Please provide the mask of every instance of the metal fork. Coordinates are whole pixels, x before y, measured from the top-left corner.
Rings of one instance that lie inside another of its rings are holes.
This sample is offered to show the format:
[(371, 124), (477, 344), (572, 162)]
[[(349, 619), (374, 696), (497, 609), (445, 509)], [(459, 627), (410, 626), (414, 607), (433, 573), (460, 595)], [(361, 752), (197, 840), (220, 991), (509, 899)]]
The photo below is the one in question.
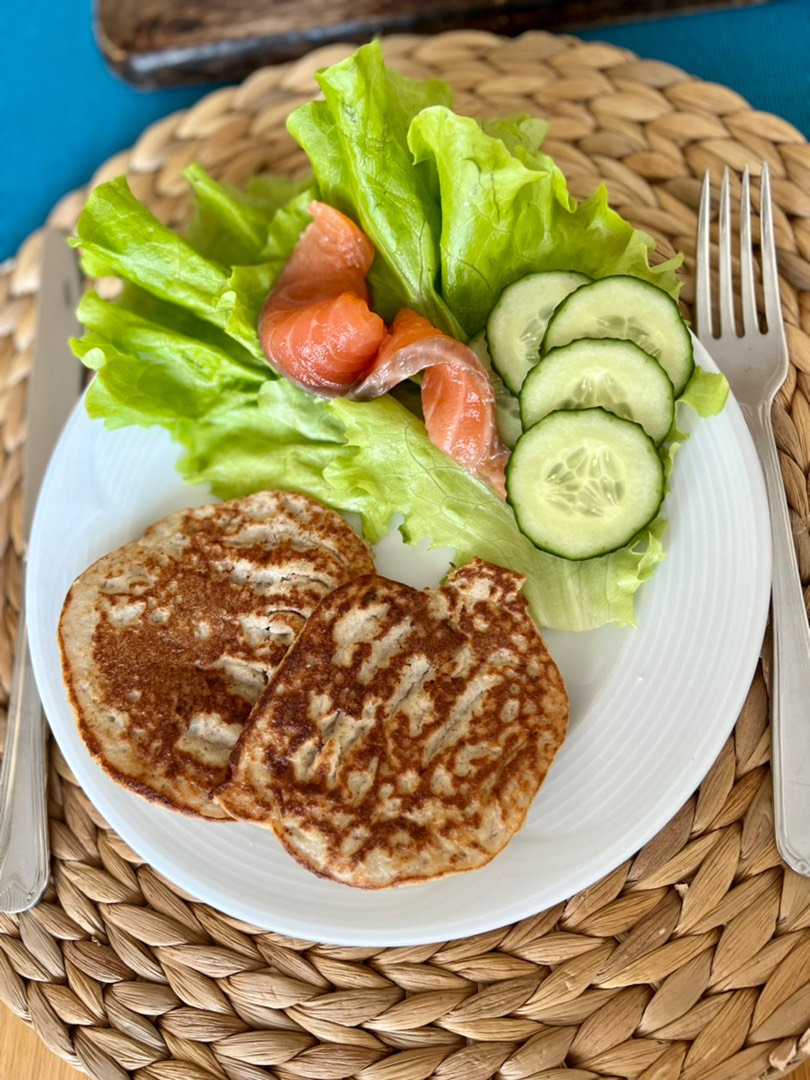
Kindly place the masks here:
[(773, 654), (771, 676), (771, 742), (776, 843), (783, 858), (795, 871), (810, 877), (810, 633), (794, 547), (787, 503), (771, 421), (772, 403), (790, 368), (781, 310), (768, 169), (763, 162), (760, 186), (760, 253), (766, 329), (761, 330), (757, 310), (751, 228), (750, 185), (748, 168), (744, 169), (740, 201), (740, 291), (742, 302), (741, 336), (735, 323), (731, 212), (728, 168), (724, 173), (719, 206), (719, 324), (714, 332), (710, 267), (711, 181), (707, 171), (703, 186), (698, 227), (696, 306), (698, 337), (724, 373), (744, 415), (762, 465), (769, 501), (773, 552), (772, 599)]

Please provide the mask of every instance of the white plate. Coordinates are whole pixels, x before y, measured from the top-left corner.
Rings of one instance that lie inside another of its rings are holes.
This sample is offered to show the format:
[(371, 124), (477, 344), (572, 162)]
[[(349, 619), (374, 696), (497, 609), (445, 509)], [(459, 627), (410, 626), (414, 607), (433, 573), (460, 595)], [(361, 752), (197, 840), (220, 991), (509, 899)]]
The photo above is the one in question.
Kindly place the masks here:
[[(78, 406), (61, 437), (43, 484), (29, 549), (27, 593), (31, 647), (36, 677), (53, 732), (74, 775), (108, 822), (139, 855), (181, 888), (226, 913), (262, 927), (316, 941), (356, 945), (397, 945), (457, 938), (515, 922), (564, 899), (607, 874), (660, 830), (701, 782), (733, 726), (748, 689), (761, 644), (769, 600), (770, 552), (765, 493), (758, 461), (738, 406), (731, 400), (721, 417), (695, 423), (693, 437), (677, 455), (675, 493), (666, 501), (668, 558), (639, 593), (637, 630), (608, 628), (579, 635), (550, 633), (545, 636), (568, 684), (572, 707), (570, 733), (521, 831), (504, 852), (483, 870), (416, 887), (378, 893), (358, 891), (314, 877), (287, 855), (269, 831), (250, 825), (197, 822), (150, 804), (113, 783), (89, 757), (75, 728), (62, 683), (55, 628), (68, 586), (94, 559), (138, 535), (146, 525), (174, 509), (209, 501), (207, 491), (186, 487), (174, 470), (177, 451), (162, 429), (106, 431)], [(440, 556), (423, 564), (395, 542), (387, 544), (378, 561), (381, 571), (419, 585), (437, 580), (443, 564)], [(715, 367), (700, 349), (697, 358), (706, 367)]]

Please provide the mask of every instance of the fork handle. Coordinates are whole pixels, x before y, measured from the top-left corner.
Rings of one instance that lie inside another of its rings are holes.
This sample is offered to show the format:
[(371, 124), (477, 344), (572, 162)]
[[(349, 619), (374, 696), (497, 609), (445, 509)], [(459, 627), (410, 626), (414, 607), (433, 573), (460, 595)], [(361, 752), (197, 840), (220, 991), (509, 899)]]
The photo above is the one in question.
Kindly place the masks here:
[(773, 435), (770, 405), (748, 411), (746, 416), (763, 468), (769, 502), (773, 553), (772, 604), (773, 652), (771, 675), (771, 748), (774, 791), (774, 821), (777, 846), (785, 862), (800, 874), (810, 877), (810, 633), (777, 448)]
[(48, 828), (45, 789), (46, 777), (45, 755), (46, 733), (44, 716), (34, 677), (27, 637), (24, 596), (20, 608), (14, 666), (10, 696), (5, 752), (0, 780), (0, 912), (14, 913), (26, 910), (35, 904), (47, 885), (49, 870)]

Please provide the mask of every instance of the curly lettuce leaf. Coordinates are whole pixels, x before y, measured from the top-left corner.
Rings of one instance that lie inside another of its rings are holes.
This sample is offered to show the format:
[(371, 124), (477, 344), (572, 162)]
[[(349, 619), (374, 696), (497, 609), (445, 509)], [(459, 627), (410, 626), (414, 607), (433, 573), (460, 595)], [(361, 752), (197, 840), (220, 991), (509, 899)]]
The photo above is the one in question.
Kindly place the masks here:
[(340, 510), (325, 474), (344, 448), (342, 424), (329, 412), (326, 402), (304, 392), (285, 379), (267, 380), (251, 399), (235, 402), (225, 414), (213, 409), (183, 431), (181, 441), (187, 450), (178, 463), (179, 472), (191, 483), (206, 483), (218, 498), (229, 499), (262, 490), (294, 490)]
[(671, 470), (671, 457), (679, 445), (688, 440), (689, 436), (682, 428), (682, 406), (686, 407), (699, 417), (708, 418), (719, 415), (725, 406), (729, 393), (729, 385), (725, 376), (720, 373), (706, 371), (697, 364), (680, 397), (675, 402), (675, 413), (672, 426), (667, 436), (665, 447), (670, 447), (669, 467)]
[(517, 116), (488, 129), (472, 118), (460, 116), (441, 106), (423, 110), (410, 125), (409, 142), (416, 163), (430, 163), (438, 184), (438, 199), (442, 207), (441, 256), (441, 291), (446, 302), (469, 335), (480, 329), (504, 288), (532, 271), (575, 270), (595, 278), (620, 273), (643, 277), (677, 296), (678, 286), (673, 262), (652, 269), (648, 262), (655, 245), (651, 237), (633, 227), (609, 208), (604, 187), (583, 203), (577, 203), (568, 190), (564, 176), (553, 160), (538, 150), (544, 130), (530, 117)]
[(439, 171), (444, 211), (442, 238), (442, 278), (444, 294), (453, 311), (469, 331), (479, 328), (505, 287), (532, 271), (575, 270), (594, 278), (627, 273), (653, 282), (675, 296), (679, 289), (672, 262), (651, 269), (648, 261), (655, 242), (643, 232), (632, 227), (609, 207), (604, 186), (585, 202), (577, 203), (569, 193), (563, 175), (550, 159), (526, 154), (519, 145), (513, 155), (504, 154), (504, 144), (480, 131), (475, 123), (435, 109), (422, 114), (413, 125), (411, 139), (419, 161), (431, 154)]
[(125, 177), (120, 177), (94, 188), (78, 220), (76, 246), (81, 246), (83, 270), (90, 278), (114, 275), (138, 285), (155, 296), (181, 306), (213, 325), (224, 327), (228, 315), (217, 303), (227, 285), (229, 270), (224, 264), (201, 255), (191, 244), (157, 219), (132, 193)]
[(388, 321), (403, 304), (415, 308), (446, 332), (463, 338), (461, 329), (436, 288), (439, 271), (439, 242), (442, 208), (435, 197), (429, 171), (415, 166), (408, 144), (408, 127), (421, 110), (436, 104), (451, 105), (452, 94), (448, 86), (439, 80), (413, 81), (386, 67), (378, 40), (358, 49), (351, 57), (315, 75), (325, 99), (300, 106), (288, 117), (288, 128), (310, 157), (322, 198), (355, 220), (375, 244), (377, 256), (368, 279), (375, 309)]
[(112, 428), (136, 423), (145, 426), (155, 423), (170, 427), (178, 420), (199, 418), (233, 398), (253, 398), (266, 375), (244, 361), (239, 351), (229, 352), (219, 345), (174, 329), (127, 309), (123, 303), (112, 304), (90, 290), (82, 299), (77, 314), (87, 329), (85, 335), (74, 343), (74, 350), (86, 366), (98, 372), (88, 391), (86, 403), (89, 416), (106, 418)]
[(254, 178), (245, 191), (232, 184), (218, 183), (198, 163), (193, 163), (184, 170), (184, 175), (192, 186), (194, 196), (193, 213), (185, 232), (186, 239), (203, 255), (231, 266), (261, 263), (268, 243), (270, 223), (279, 210), (312, 185), (311, 178), (295, 180), (278, 176)]
[(678, 399), (678, 403), (688, 406), (700, 417), (707, 418), (718, 415), (722, 412), (727, 400), (729, 392), (729, 385), (724, 375), (714, 372), (709, 372), (697, 365), (682, 394)]
[[(263, 198), (250, 200), (244, 217), (253, 233), (234, 224), (245, 207), (226, 190), (207, 184), (195, 170), (195, 197), (204, 204), (195, 217), (199, 228), (208, 220), (216, 237), (225, 229), (233, 229), (233, 244), (258, 262), (230, 267), (207, 256), (158, 221), (133, 195), (123, 179), (100, 186), (92, 193), (78, 224), (78, 240), (88, 272), (117, 273), (125, 283), (120, 296), (112, 303), (90, 290), (77, 309), (86, 334), (72, 343), (75, 352), (96, 374), (86, 396), (87, 413), (112, 428), (132, 425), (165, 427), (185, 450), (177, 467), (191, 483), (207, 483), (215, 495), (225, 499), (268, 487), (299, 490), (327, 502), (330, 494), (322, 474), (342, 445), (342, 429), (324, 401), (277, 377), (263, 357), (256, 330), (260, 307), (308, 221), (312, 190), (295, 185), (265, 185)], [(292, 191), (292, 197), (281, 206), (277, 200)], [(267, 216), (260, 229), (260, 212)]]

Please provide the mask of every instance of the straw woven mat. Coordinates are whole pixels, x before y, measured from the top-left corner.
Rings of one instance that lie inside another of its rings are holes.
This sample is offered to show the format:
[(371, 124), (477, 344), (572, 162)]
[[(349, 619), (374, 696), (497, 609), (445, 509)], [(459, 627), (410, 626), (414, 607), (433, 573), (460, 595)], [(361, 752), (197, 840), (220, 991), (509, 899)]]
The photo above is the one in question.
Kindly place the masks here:
[[(0, 996), (62, 1058), (103, 1080), (257, 1080), (261, 1077), (382, 1080), (555, 1080), (624, 1077), (646, 1080), (731, 1080), (782, 1075), (810, 1055), (810, 883), (784, 868), (773, 841), (766, 651), (735, 730), (705, 782), (659, 836), (600, 883), (537, 917), (474, 938), (410, 948), (345, 948), (290, 939), (237, 922), (179, 893), (111, 833), (74, 781), (54, 745), (50, 758), (51, 883), (43, 902), (22, 917), (0, 917)], [(690, 305), (699, 185), (705, 169), (768, 162), (772, 173), (784, 306), (793, 367), (775, 408), (776, 425), (804, 583), (810, 580), (808, 469), (810, 462), (810, 147), (796, 130), (778, 118), (753, 111), (736, 93), (613, 47), (537, 32), (512, 40), (477, 32), (454, 32), (430, 38), (392, 37), (387, 43), (389, 61), (409, 76), (445, 76), (456, 88), (459, 109), (481, 114), (528, 110), (552, 121), (547, 147), (582, 197), (606, 180), (614, 208), (659, 239), (661, 253), (685, 252), (683, 300)], [(283, 124), (288, 111), (313, 94), (312, 71), (351, 51), (346, 45), (260, 72), (149, 128), (131, 150), (104, 164), (93, 182), (126, 172), (135, 191), (165, 220), (182, 223), (188, 204), (182, 169), (195, 158), (220, 177), (239, 183), (257, 170), (292, 170), (303, 163)], [(31, 357), (39, 273), (39, 235), (33, 235), (0, 277), (0, 531), (2, 535), (0, 677), (7, 691), (20, 587), (20, 489), (26, 377)], [(86, 191), (67, 196), (52, 213), (52, 222), (71, 230)]]

